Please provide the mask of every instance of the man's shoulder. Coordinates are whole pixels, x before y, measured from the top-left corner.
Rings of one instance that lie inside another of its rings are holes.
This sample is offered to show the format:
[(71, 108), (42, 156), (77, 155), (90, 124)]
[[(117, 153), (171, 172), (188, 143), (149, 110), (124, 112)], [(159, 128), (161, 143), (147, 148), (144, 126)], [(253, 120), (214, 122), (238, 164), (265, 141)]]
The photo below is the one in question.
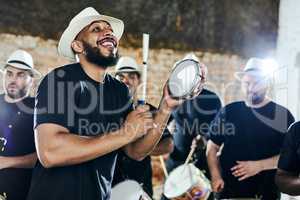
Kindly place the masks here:
[(246, 107), (246, 106), (244, 101), (237, 101), (230, 103), (224, 106), (224, 110), (229, 111), (227, 110), (232, 110), (239, 109), (245, 107)]
[(287, 112), (290, 113), (289, 109), (285, 107), (284, 106), (277, 103), (273, 101), (271, 101), (271, 103), (275, 108), (280, 110), (281, 111)]
[(77, 74), (80, 67), (80, 64), (78, 63), (71, 63), (73, 64), (69, 64), (61, 66), (60, 66), (56, 68), (51, 71), (46, 75), (45, 75), (44, 79), (47, 78), (54, 77), (59, 79), (74, 78), (74, 75)]
[(289, 132), (291, 132), (292, 136), (297, 138), (300, 139), (300, 121), (296, 121), (298, 122), (294, 122), (293, 125), (292, 123), (289, 129)]
[(213, 95), (217, 97), (219, 96), (214, 92), (208, 89), (203, 89), (201, 93), (199, 94), (202, 95)]
[(30, 105), (34, 105), (35, 101), (35, 97), (27, 96), (29, 97), (27, 97), (22, 101), (25, 101), (25, 103)]
[(107, 74), (105, 78), (105, 81), (109, 84), (111, 84), (121, 88), (127, 88), (127, 86), (121, 81), (109, 74)]

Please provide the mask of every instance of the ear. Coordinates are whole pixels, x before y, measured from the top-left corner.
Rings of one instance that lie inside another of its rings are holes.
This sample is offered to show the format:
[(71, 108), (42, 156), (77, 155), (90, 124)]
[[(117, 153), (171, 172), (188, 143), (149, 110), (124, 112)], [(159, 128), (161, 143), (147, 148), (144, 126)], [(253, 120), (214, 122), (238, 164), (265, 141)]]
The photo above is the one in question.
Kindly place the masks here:
[(71, 46), (73, 50), (76, 54), (82, 54), (84, 50), (83, 43), (82, 42), (78, 40), (74, 40), (71, 44)]

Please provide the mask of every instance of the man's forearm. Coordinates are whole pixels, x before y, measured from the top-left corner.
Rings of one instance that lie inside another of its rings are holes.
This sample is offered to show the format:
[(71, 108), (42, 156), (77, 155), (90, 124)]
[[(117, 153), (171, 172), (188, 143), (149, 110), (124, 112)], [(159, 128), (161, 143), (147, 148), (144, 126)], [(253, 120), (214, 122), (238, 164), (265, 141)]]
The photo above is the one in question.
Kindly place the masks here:
[(7, 157), (6, 156), (7, 168), (33, 168), (37, 160), (37, 156), (36, 153), (32, 153), (23, 156)]
[(206, 151), (208, 165), (212, 178), (222, 178), (220, 169), (220, 164), (219, 159), (217, 155), (218, 153), (219, 147), (217, 148), (214, 143), (213, 145), (212, 142), (208, 142), (207, 151), (207, 153)]
[(212, 178), (222, 178), (222, 176), (220, 170), (220, 164), (219, 160), (216, 155), (215, 153), (215, 155), (208, 153), (207, 158), (208, 165)]
[(294, 174), (278, 169), (276, 176), (276, 183), (281, 192), (294, 196), (296, 196), (300, 195), (300, 180), (299, 175)]
[(165, 104), (163, 103), (162, 103), (158, 111), (154, 117), (154, 122), (156, 126), (155, 128), (149, 130), (145, 136), (132, 143), (127, 147), (127, 151), (130, 151), (129, 155), (130, 154), (134, 154), (134, 158), (140, 160), (141, 160), (150, 154), (154, 149), (160, 140), (164, 130), (166, 128), (171, 112), (171, 110), (167, 109)]
[(258, 161), (261, 167), (262, 171), (274, 169), (276, 169), (278, 164), (279, 156), (280, 155), (277, 155), (266, 159), (260, 160)]
[(157, 156), (170, 153), (173, 151), (173, 141), (171, 137), (167, 137), (169, 138), (165, 138), (160, 141), (154, 149), (151, 154), (153, 156)]
[[(49, 167), (64, 166), (78, 164), (92, 160), (96, 158), (104, 155), (116, 150), (125, 145), (131, 141), (123, 134), (123, 129), (113, 132), (99, 136), (91, 137), (84, 137), (69, 133), (65, 132), (51, 133), (56, 131), (51, 130), (52, 132), (45, 130), (48, 127), (40, 127), (41, 125), (37, 128), (43, 129), (44, 132), (40, 133), (36, 133), (37, 149), (38, 155), (40, 160), (44, 167)], [(42, 134), (48, 134), (47, 138), (45, 135)]]

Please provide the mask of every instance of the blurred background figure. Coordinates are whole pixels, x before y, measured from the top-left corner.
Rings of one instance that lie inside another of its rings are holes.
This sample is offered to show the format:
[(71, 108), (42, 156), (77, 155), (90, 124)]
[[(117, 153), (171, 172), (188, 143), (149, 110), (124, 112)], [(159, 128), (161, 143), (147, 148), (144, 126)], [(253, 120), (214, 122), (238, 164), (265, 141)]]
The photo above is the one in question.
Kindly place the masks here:
[(33, 118), (34, 98), (30, 97), (29, 94), (33, 83), (33, 79), (39, 75), (38, 71), (34, 69), (34, 65), (33, 60), (30, 54), (23, 50), (17, 50), (10, 55), (6, 63), (2, 68), (3, 76), (4, 94), (0, 95), (0, 161), (0, 197), (1, 195), (9, 200), (15, 200), (26, 199), (31, 181), (32, 169), (36, 162), (37, 157), (35, 151), (33, 124)]
[[(121, 152), (118, 156), (116, 165), (116, 169), (114, 177), (113, 184), (114, 185), (123, 181), (127, 179), (131, 179), (136, 181), (142, 185), (144, 189), (149, 195), (149, 196), (153, 196), (152, 173), (151, 161), (151, 157), (147, 156), (146, 158), (141, 161), (137, 161), (130, 158)], [(138, 96), (137, 94), (138, 88), (141, 84), (141, 73), (139, 69), (138, 65), (134, 59), (130, 57), (121, 57), (118, 62), (116, 66), (116, 78), (123, 82), (128, 87), (133, 99), (134, 104), (137, 105), (138, 103)], [(167, 154), (173, 152), (173, 144), (172, 137), (168, 129), (165, 129), (164, 133), (160, 141), (151, 154), (151, 156), (157, 156)], [(150, 106), (150, 111), (154, 114), (157, 110), (152, 104), (145, 103)]]
[[(167, 161), (166, 160), (167, 170), (170, 172), (175, 168), (185, 162), (193, 144), (197, 149), (194, 155), (194, 160), (196, 167), (204, 171), (206, 176), (209, 177), (209, 173), (207, 165), (205, 153), (206, 149), (206, 142), (208, 138), (208, 128), (211, 122), (215, 117), (218, 112), (221, 108), (221, 101), (217, 95), (213, 92), (207, 89), (203, 89), (202, 91), (196, 98), (185, 101), (183, 104), (173, 111), (172, 116), (173, 120), (171, 123), (173, 126), (174, 150), (170, 155)], [(199, 62), (199, 59), (193, 53), (189, 53), (181, 60), (190, 59)], [(195, 138), (198, 136), (202, 136), (197, 139)]]
[[(238, 198), (259, 198), (265, 200), (280, 198), (279, 192), (274, 183), (274, 177), (277, 166), (280, 151), (285, 134), (290, 124), (294, 122), (294, 118), (289, 110), (271, 100), (267, 94), (270, 86), (270, 79), (274, 65), (270, 66), (266, 60), (255, 58), (250, 58), (243, 71), (236, 73), (236, 76), (241, 82), (244, 95), (244, 101), (235, 102), (225, 106), (219, 113), (211, 125), (210, 130), (210, 138), (207, 149), (207, 158), (211, 175), (213, 192), (217, 193), (217, 199)], [(218, 154), (223, 144), (222, 152), (219, 156)]]

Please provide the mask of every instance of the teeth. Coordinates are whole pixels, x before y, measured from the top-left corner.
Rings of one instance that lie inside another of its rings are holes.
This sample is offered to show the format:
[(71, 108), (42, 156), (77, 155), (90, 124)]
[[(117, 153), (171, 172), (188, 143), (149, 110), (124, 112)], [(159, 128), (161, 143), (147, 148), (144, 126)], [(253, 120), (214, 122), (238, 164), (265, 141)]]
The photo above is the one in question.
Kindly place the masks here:
[(100, 45), (104, 46), (108, 46), (113, 47), (115, 45), (111, 42), (105, 41), (107, 42), (104, 42)]

